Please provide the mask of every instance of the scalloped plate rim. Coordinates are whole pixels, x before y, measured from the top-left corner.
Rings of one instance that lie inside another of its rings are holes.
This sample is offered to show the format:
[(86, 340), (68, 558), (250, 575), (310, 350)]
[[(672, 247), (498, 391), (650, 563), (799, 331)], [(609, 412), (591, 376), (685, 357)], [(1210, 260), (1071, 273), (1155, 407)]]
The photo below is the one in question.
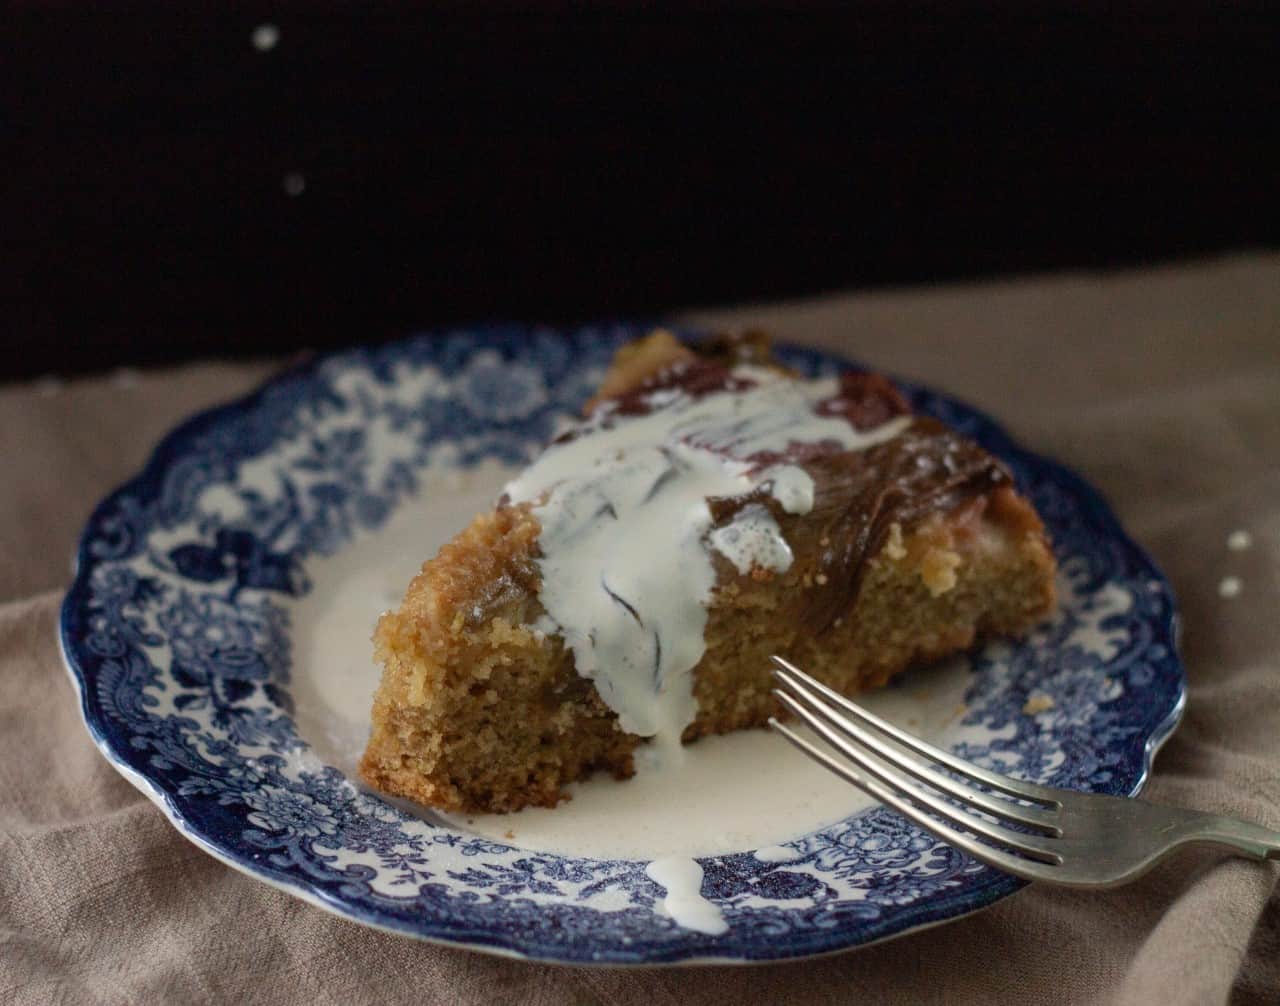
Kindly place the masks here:
[[(328, 361), (353, 354), (362, 356), (416, 339), (442, 337), (461, 332), (482, 336), (514, 330), (565, 333), (570, 330), (503, 322), (415, 332), (400, 339), (377, 344), (358, 344), (315, 354), (281, 368), (241, 395), (195, 412), (169, 430), (152, 449), (140, 470), (104, 496), (91, 511), (74, 551), (73, 576), (59, 611), (57, 638), (64, 667), (74, 687), (87, 733), (109, 764), (159, 808), (182, 836), (225, 865), (334, 915), (381, 931), (430, 943), (526, 961), (593, 967), (647, 967), (713, 965), (760, 965), (827, 956), (877, 944), (934, 927), (987, 908), (1025, 888), (1027, 883), (1006, 874), (982, 888), (935, 896), (915, 908), (922, 918), (901, 923), (901, 916), (890, 920), (889, 931), (852, 941), (839, 939), (840, 929), (827, 930), (820, 946), (764, 945), (757, 956), (720, 956), (671, 948), (671, 953), (644, 960), (605, 957), (581, 958), (521, 948), (519, 940), (500, 933), (487, 933), (487, 939), (427, 931), (411, 922), (388, 921), (323, 891), (318, 886), (281, 875), (192, 828), (173, 798), (115, 749), (91, 714), (86, 676), (68, 645), (73, 603), (94, 563), (87, 551), (94, 523), (121, 497), (156, 478), (183, 443), (196, 433), (222, 419), (249, 409), (270, 389), (292, 379), (311, 377)], [(961, 406), (1001, 442), (1001, 453), (1014, 453), (1035, 467), (1052, 471), (1057, 480), (1068, 483), (1091, 512), (1142, 563), (1169, 594), (1169, 611), (1161, 632), (1173, 643), (1170, 655), (1178, 670), (1178, 684), (1166, 713), (1145, 739), (1139, 775), (1127, 791), (1131, 798), (1140, 794), (1149, 780), (1155, 756), (1179, 726), (1187, 703), (1187, 680), (1180, 653), (1181, 624), (1175, 596), (1167, 577), (1144, 548), (1124, 530), (1104, 494), (1068, 466), (1020, 446), (991, 415), (946, 392), (889, 374), (895, 382)], [(778, 340), (778, 349), (859, 365), (841, 352)], [(667, 324), (684, 337), (699, 330)], [(628, 320), (606, 324), (643, 327), (641, 323)]]

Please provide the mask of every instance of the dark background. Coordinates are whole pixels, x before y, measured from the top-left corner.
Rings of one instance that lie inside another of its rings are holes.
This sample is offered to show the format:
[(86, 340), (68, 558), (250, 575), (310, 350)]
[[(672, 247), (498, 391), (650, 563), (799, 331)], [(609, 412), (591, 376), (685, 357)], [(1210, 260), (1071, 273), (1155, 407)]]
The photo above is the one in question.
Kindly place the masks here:
[[(1280, 243), (1279, 16), (1276, 5), (1178, 4), (1067, 6), (864, 3), (836, 10), (814, 5), (650, 5), (614, 3), (590, 11), (576, 5), (444, 4), (428, 8), (283, 4), (125, 5), (21, 4), (1, 7), (0, 316), (9, 352), (0, 355), (0, 376), (60, 372), (206, 356), (269, 353), (374, 339), (462, 320), (508, 318), (553, 322), (662, 313), (681, 306), (1059, 268), (1127, 265)], [(260, 53), (250, 35), (264, 21), (279, 26), (279, 43)], [(303, 177), (301, 194), (287, 194), (285, 177)]]

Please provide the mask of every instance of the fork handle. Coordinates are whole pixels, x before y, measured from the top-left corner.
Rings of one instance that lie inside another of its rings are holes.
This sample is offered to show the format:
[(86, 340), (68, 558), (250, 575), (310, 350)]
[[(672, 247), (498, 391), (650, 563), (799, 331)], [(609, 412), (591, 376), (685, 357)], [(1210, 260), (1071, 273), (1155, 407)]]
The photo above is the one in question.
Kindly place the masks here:
[(1280, 832), (1246, 821), (1215, 815), (1197, 815), (1185, 823), (1177, 844), (1210, 844), (1224, 847), (1258, 860), (1280, 859)]

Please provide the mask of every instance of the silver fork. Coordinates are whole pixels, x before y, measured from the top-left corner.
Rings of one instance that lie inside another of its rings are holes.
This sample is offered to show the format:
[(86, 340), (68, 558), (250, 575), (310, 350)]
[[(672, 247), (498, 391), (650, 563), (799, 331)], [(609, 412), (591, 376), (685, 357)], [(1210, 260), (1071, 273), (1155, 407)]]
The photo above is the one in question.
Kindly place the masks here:
[(986, 770), (910, 735), (818, 682), (782, 658), (774, 656), (777, 698), (845, 758), (838, 758), (772, 717), (768, 724), (813, 759), (945, 841), (989, 865), (1025, 879), (1075, 887), (1110, 887), (1134, 880), (1175, 849), (1197, 843), (1216, 845), (1255, 859), (1280, 859), (1280, 833), (1251, 823), (1197, 811), (1163, 807), (1137, 799), (1062, 790), (1017, 780)]

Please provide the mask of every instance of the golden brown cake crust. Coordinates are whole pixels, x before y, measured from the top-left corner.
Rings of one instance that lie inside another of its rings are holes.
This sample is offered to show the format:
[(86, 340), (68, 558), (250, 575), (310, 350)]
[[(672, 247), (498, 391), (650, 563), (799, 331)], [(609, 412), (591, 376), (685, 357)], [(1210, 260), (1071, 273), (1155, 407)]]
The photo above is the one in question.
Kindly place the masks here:
[[(482, 515), (422, 567), (398, 611), (384, 614), (375, 631), (375, 653), (385, 670), (374, 702), (372, 735), (360, 767), (364, 780), (379, 790), (454, 812), (508, 811), (529, 805), (551, 806), (564, 797), (564, 786), (602, 768), (622, 778), (633, 773), (633, 752), (643, 739), (623, 731), (591, 682), (579, 676), (561, 639), (530, 628), (544, 612), (537, 600), (538, 521), (527, 505), (505, 505)], [(892, 522), (859, 572), (860, 582), (852, 605), (815, 632), (806, 616), (830, 594), (826, 541), (805, 517), (776, 513), (795, 558), (782, 575), (755, 568), (746, 576), (716, 555), (717, 584), (708, 608), (704, 656), (692, 672), (698, 715), (684, 731), (684, 740), (761, 724), (780, 711), (772, 698), (768, 656), (781, 653), (839, 691), (849, 693), (878, 686), (909, 665), (966, 649), (985, 636), (1020, 633), (1052, 608), (1054, 563), (1041, 522), (1030, 505), (1005, 484), (935, 512), (908, 528)], [(602, 384), (601, 395), (620, 396), (692, 353), (667, 334), (655, 334), (621, 352)]]
[(619, 730), (615, 714), (604, 705), (589, 682), (577, 676), (561, 641), (527, 627), (542, 611), (536, 600), (536, 543), (538, 524), (526, 506), (515, 506), (480, 515), (421, 570), (410, 586), (399, 611), (384, 613), (375, 630), (375, 656), (385, 669), (373, 708), (373, 731), (359, 769), (366, 782), (383, 791), (449, 810), (513, 809), (528, 804), (554, 806), (565, 782), (580, 778), (596, 767), (608, 767), (622, 775), (631, 774), (631, 752), (638, 741)]

